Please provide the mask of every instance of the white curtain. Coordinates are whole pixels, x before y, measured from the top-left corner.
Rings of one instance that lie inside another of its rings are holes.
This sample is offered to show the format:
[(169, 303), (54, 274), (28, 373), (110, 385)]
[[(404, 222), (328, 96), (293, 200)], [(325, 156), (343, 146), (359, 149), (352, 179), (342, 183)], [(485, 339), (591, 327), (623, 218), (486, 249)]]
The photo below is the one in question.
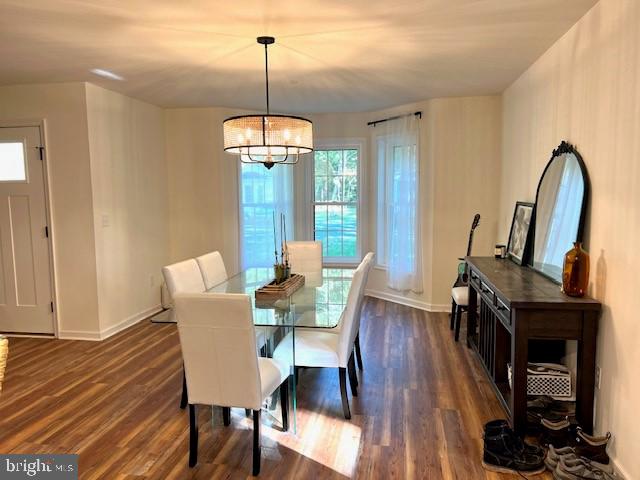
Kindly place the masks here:
[(260, 164), (246, 164), (242, 163), (240, 169), (240, 233), (241, 269), (245, 269), (253, 267), (268, 267), (273, 265), (275, 261), (274, 250), (276, 246), (274, 242), (273, 216), (275, 212), (276, 220), (277, 249), (280, 254), (281, 235), (280, 230), (280, 213), (285, 213), (287, 225), (287, 239), (293, 239), (294, 229), (293, 189), (293, 167), (285, 165), (276, 165), (269, 170)]
[(388, 121), (375, 127), (378, 135), (378, 193), (379, 197), (378, 232), (378, 242), (384, 243), (383, 254), (386, 258), (388, 286), (394, 290), (421, 292), (423, 288), (422, 273), (422, 247), (419, 216), (419, 203), (420, 199), (419, 188), (419, 119), (413, 115), (407, 115), (395, 120)]

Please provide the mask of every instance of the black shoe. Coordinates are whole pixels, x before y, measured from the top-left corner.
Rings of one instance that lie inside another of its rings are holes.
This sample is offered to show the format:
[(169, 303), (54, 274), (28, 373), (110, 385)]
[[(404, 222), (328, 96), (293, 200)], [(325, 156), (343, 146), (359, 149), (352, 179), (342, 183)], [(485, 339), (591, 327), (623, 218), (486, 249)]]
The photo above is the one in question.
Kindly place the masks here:
[(534, 446), (528, 445), (508, 427), (498, 422), (489, 422), (485, 427), (483, 462), (483, 467), (492, 471), (510, 473), (533, 474), (541, 473), (545, 470), (544, 459), (543, 455), (535, 454), (530, 452)]
[(506, 433), (512, 437), (512, 442), (515, 449), (520, 452), (538, 456), (544, 458), (545, 452), (543, 448), (523, 441), (522, 438), (515, 434), (508, 424), (507, 420), (501, 419), (493, 420), (485, 424), (484, 429), (484, 437), (491, 437), (496, 436), (502, 433)]

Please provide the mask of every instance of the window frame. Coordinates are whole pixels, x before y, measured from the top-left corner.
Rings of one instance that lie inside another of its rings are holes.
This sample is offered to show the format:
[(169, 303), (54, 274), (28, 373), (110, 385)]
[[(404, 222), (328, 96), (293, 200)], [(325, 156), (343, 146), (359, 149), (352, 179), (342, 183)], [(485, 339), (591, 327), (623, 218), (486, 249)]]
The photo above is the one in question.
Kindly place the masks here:
[(315, 205), (355, 205), (351, 202), (324, 202), (316, 203), (315, 198), (315, 151), (344, 150), (357, 150), (357, 168), (356, 172), (357, 182), (357, 199), (355, 203), (357, 220), (356, 221), (356, 253), (354, 257), (333, 257), (323, 256), (323, 262), (326, 267), (337, 266), (355, 266), (361, 261), (363, 248), (363, 218), (364, 212), (363, 203), (364, 163), (365, 143), (363, 139), (328, 139), (315, 141), (314, 150), (309, 163), (307, 178), (308, 189), (307, 202), (308, 219), (307, 224), (308, 238), (315, 240)]

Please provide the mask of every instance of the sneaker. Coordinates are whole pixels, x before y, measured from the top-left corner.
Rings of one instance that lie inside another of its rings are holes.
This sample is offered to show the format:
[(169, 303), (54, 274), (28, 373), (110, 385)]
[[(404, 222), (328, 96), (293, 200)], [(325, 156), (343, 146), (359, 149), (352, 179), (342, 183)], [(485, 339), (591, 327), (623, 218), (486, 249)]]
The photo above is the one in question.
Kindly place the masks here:
[(551, 443), (548, 448), (544, 463), (550, 471), (554, 471), (559, 463), (560, 458), (567, 457), (578, 458), (573, 447), (569, 447), (555, 448)]
[(571, 446), (571, 439), (573, 438), (572, 431), (572, 427), (567, 417), (555, 422), (544, 417), (541, 421), (542, 433), (540, 437), (540, 443), (545, 446), (552, 445), (559, 447)]
[(589, 460), (598, 462), (604, 464), (609, 464), (609, 457), (606, 451), (607, 446), (611, 436), (610, 432), (608, 432), (603, 436), (594, 436), (587, 434), (579, 427), (578, 427), (575, 439), (575, 453), (579, 456), (588, 458)]
[(534, 474), (542, 473), (545, 469), (543, 460), (543, 456), (528, 453), (524, 443), (508, 426), (497, 433), (489, 427), (489, 431), (493, 435), (485, 434), (484, 439), (483, 467), (488, 470), (498, 472), (507, 473)]
[(617, 480), (618, 478), (615, 474), (610, 466), (601, 464), (596, 462), (591, 462), (582, 458), (569, 458), (561, 457), (556, 468), (553, 473), (554, 480)]

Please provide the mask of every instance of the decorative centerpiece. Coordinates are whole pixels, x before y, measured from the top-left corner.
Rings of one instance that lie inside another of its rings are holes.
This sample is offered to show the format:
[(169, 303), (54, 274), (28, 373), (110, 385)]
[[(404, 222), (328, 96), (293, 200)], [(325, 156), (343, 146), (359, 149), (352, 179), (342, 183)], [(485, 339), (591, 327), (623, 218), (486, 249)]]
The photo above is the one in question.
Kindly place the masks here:
[(273, 212), (274, 243), (274, 251), (275, 257), (274, 270), (275, 280), (276, 284), (280, 284), (290, 277), (290, 273), (289, 254), (287, 246), (286, 233), (286, 217), (282, 212), (280, 215), (281, 251), (279, 258), (278, 254), (276, 231), (276, 227), (275, 212)]
[(291, 274), (291, 270), (289, 260), (289, 254), (287, 245), (286, 218), (284, 214), (280, 214), (280, 234), (281, 238), (280, 253), (278, 253), (275, 211), (273, 217), (274, 239), (274, 253), (275, 257), (274, 270), (274, 280), (255, 290), (256, 305), (268, 307), (278, 300), (289, 297), (297, 290), (303, 286), (305, 282), (304, 276), (299, 274)]

